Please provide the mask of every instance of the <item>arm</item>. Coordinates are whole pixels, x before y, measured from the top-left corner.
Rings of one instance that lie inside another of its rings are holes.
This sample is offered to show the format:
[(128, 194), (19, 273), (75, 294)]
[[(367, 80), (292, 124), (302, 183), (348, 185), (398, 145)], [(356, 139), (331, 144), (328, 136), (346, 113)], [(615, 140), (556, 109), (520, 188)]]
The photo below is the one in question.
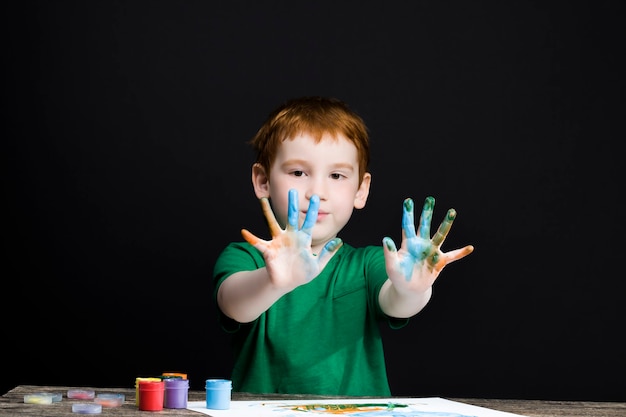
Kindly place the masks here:
[(385, 236), (383, 243), (388, 280), (383, 284), (379, 296), (379, 300), (382, 310), (389, 316), (401, 318), (411, 317), (421, 311), (430, 299), (432, 292), (432, 286), (445, 266), (468, 255), (474, 250), (473, 246), (469, 245), (459, 249), (444, 253), (440, 248), (449, 232), (457, 212), (453, 209), (448, 210), (446, 217), (431, 240), (430, 235), (430, 230), (435, 198), (427, 197), (424, 204), (417, 233), (415, 229), (413, 200), (409, 199), (404, 200), (402, 227), (402, 243), (399, 251), (391, 238)]
[(272, 239), (268, 241), (261, 239), (244, 229), (241, 236), (261, 252), (266, 262), (266, 267), (251, 271), (241, 271), (233, 274), (223, 281), (219, 289), (217, 299), (220, 309), (228, 316), (235, 320), (243, 323), (253, 321), (283, 296), (299, 286), (307, 283), (319, 275), (332, 256), (342, 245), (342, 241), (338, 238), (329, 241), (317, 257), (311, 250), (311, 237), (312, 229), (316, 222), (320, 199), (316, 196), (312, 197), (302, 228), (298, 229), (298, 196), (296, 190), (289, 190), (288, 225), (282, 230), (274, 215), (267, 198), (261, 198), (261, 204), (270, 229)]

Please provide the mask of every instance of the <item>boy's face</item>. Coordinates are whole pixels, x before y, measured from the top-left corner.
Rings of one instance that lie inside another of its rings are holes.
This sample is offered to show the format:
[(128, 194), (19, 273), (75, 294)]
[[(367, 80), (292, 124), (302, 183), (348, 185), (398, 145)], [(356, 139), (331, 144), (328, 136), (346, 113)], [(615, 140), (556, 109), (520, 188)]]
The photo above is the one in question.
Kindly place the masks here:
[(256, 164), (253, 168), (253, 183), (257, 197), (269, 197), (276, 217), (283, 229), (287, 223), (288, 201), (288, 193), (290, 189), (297, 189), (299, 198), (300, 224), (304, 221), (311, 197), (316, 194), (320, 199), (319, 212), (316, 225), (313, 229), (312, 242), (314, 253), (318, 253), (321, 246), (336, 236), (349, 220), (354, 208), (360, 209), (364, 207), (368, 196), (371, 177), (368, 172), (359, 186), (359, 165), (356, 147), (341, 134), (336, 139), (326, 133), (318, 144), (313, 137), (305, 133), (282, 142), (268, 178), (264, 169)]

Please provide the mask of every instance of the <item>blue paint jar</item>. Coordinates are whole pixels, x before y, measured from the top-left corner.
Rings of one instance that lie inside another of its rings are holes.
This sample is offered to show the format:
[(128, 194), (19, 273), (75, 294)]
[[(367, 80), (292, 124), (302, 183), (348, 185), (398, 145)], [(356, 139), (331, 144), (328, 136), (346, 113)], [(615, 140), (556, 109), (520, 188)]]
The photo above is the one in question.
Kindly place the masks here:
[(225, 410), (230, 408), (232, 385), (232, 381), (225, 379), (207, 379), (205, 387), (206, 391), (206, 405), (207, 409)]

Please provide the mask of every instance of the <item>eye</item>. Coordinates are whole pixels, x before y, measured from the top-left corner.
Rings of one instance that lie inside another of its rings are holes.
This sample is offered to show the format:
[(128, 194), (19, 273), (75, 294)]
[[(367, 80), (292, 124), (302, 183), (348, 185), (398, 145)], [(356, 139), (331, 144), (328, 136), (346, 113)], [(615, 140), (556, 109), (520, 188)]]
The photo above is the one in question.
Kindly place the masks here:
[(300, 177), (304, 175), (304, 172), (302, 171), (293, 171), (292, 174), (293, 175), (297, 177)]
[(339, 179), (346, 178), (341, 174), (337, 173), (333, 173), (329, 176), (333, 179)]

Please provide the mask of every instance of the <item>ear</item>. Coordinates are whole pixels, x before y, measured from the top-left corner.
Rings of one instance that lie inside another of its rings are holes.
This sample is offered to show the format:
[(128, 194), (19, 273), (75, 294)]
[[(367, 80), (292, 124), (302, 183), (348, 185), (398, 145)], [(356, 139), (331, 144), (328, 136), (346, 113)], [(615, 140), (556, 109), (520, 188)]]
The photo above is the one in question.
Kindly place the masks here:
[(261, 164), (255, 162), (252, 167), (252, 184), (254, 188), (255, 194), (258, 199), (265, 197), (269, 198), (270, 195), (269, 190), (269, 178), (268, 174)]
[(368, 197), (372, 178), (370, 173), (366, 172), (360, 185), (355, 196), (354, 205), (355, 209), (360, 209), (364, 208)]

